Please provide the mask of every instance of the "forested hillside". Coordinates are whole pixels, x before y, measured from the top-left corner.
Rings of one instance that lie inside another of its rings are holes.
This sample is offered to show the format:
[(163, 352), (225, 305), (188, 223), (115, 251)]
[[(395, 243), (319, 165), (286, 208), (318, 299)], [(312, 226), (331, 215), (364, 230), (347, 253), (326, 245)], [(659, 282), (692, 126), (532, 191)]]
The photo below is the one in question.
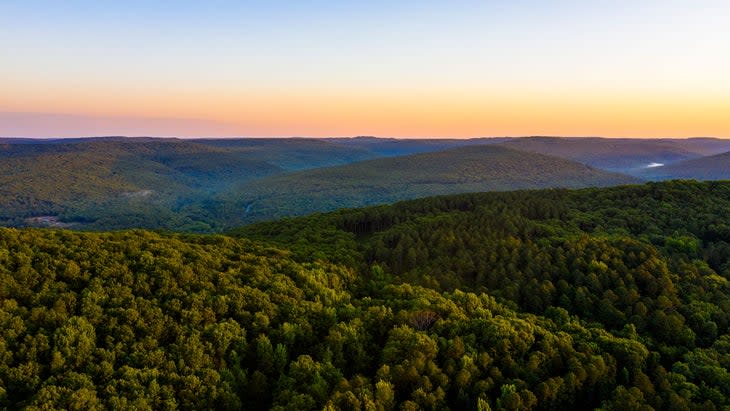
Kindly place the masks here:
[[(204, 139), (190, 140), (147, 138), (102, 137), (92, 138), (48, 140), (0, 139), (0, 226), (48, 226), (87, 230), (106, 230), (140, 228), (203, 233), (218, 232), (256, 221), (447, 194), (537, 188), (607, 186), (675, 178), (728, 179), (727, 154), (702, 157), (730, 148), (728, 139), (622, 139), (537, 137), (458, 140), (409, 140), (366, 137), (322, 139), (295, 138), (281, 139)], [(605, 170), (622, 170), (635, 176), (619, 174)], [(659, 162), (667, 163), (662, 167), (646, 167)]]
[[(242, 228), (236, 233), (291, 248), (302, 260), (319, 259), (341, 262), (372, 278), (374, 290), (381, 281), (414, 284), (445, 291), (458, 289), (487, 293), (527, 313), (542, 314), (557, 309), (639, 342), (647, 351), (641, 378), (646, 384), (633, 399), (659, 409), (687, 401), (702, 403), (713, 398), (714, 406), (727, 406), (728, 387), (730, 300), (730, 183), (671, 182), (602, 189), (536, 191), (474, 194), (426, 199), (386, 206), (258, 224)], [(666, 386), (667, 371), (681, 374), (688, 391), (678, 397), (659, 393)]]
[(651, 175), (644, 173), (648, 165), (655, 164), (669, 164), (685, 160), (721, 153), (730, 150), (730, 140), (707, 138), (673, 139), (597, 138), (528, 137), (509, 139), (501, 143), (504, 146), (526, 151), (551, 155), (576, 161), (602, 169), (636, 175), (643, 177)]
[(730, 183), (671, 182), (603, 189), (529, 191), (448, 196), (253, 225), (236, 231), (237, 237), (157, 234), (149, 232), (84, 233), (43, 229), (0, 229), (0, 408), (83, 409), (122, 408), (151, 409), (526, 409), (726, 409), (730, 404), (730, 225)]
[[(23, 407), (82, 409), (119, 408), (154, 409), (269, 409), (392, 409), (441, 408), (468, 409), (492, 407), (518, 409), (599, 406), (603, 400), (619, 406), (639, 395), (630, 379), (640, 374), (649, 352), (638, 342), (582, 323), (557, 309), (545, 317), (518, 313), (486, 295), (458, 291), (446, 293), (406, 284), (381, 284), (376, 291), (350, 270), (325, 263), (296, 263), (280, 251), (222, 237), (165, 237), (141, 231), (111, 234), (99, 234), (3, 229), (0, 233), (0, 269), (2, 306), (0, 310), (0, 406), (12, 409)], [(628, 388), (616, 388), (617, 381)]]
[(603, 186), (636, 183), (641, 180), (625, 175), (606, 172), (564, 159), (510, 149), (494, 145), (476, 145), (440, 151), (364, 161), (342, 166), (317, 169), (268, 177), (249, 182), (221, 197), (226, 207), (224, 213), (231, 209), (248, 210), (241, 223), (264, 219), (306, 214), (313, 212), (388, 203), (400, 200), (444, 194), (485, 191), (499, 191), (529, 188)]
[(380, 156), (365, 149), (314, 139), (257, 139), (191, 140), (108, 137), (103, 138), (48, 140), (3, 139), (0, 143), (0, 224), (18, 226), (38, 224), (52, 224), (80, 229), (157, 228), (183, 231), (217, 231), (226, 219), (216, 220), (205, 210), (214, 195), (249, 180), (282, 172), (342, 164)]
[(252, 156), (194, 143), (175, 140), (145, 139), (95, 139), (74, 141), (0, 145), (0, 222), (5, 224), (24, 225), (29, 217), (52, 216), (81, 227), (102, 228), (140, 227), (196, 229), (196, 224), (208, 225), (197, 220), (193, 212), (177, 214), (177, 209), (187, 201), (210, 195), (234, 183), (283, 171), (282, 169)]
[[(364, 138), (322, 140), (301, 138), (281, 139), (206, 139), (196, 140), (109, 137), (101, 138), (57, 140), (0, 140), (0, 226), (49, 225), (76, 229), (101, 230), (138, 228), (163, 229), (187, 232), (215, 232), (251, 221), (387, 202), (429, 195), (483, 190), (567, 186), (607, 185), (634, 181), (563, 160), (546, 158), (496, 147), (475, 147), (472, 154), (466, 147), (440, 154), (443, 149), (498, 142), (485, 140), (407, 140)], [(281, 179), (268, 181), (265, 177), (281, 174)], [(361, 161), (387, 156), (379, 162)], [(412, 153), (422, 153), (418, 156), (404, 156)]]
[(326, 140), (332, 142), (349, 147), (354, 147), (372, 152), (384, 157), (395, 156), (440, 151), (466, 146), (496, 144), (505, 141), (511, 140), (513, 138), (484, 138), (462, 139), (401, 139), (363, 136), (349, 138), (329, 138)]
[(245, 139), (227, 138), (225, 139), (202, 139), (190, 140), (198, 144), (220, 148), (243, 154), (248, 158), (255, 159), (266, 162), (287, 171), (292, 171), (345, 164), (379, 157), (382, 155), (366, 147), (342, 144), (338, 141), (327, 139), (297, 138), (251, 138)]
[(661, 167), (657, 167), (644, 171), (645, 178), (660, 179), (684, 179), (713, 180), (730, 179), (730, 151), (723, 153), (679, 162)]

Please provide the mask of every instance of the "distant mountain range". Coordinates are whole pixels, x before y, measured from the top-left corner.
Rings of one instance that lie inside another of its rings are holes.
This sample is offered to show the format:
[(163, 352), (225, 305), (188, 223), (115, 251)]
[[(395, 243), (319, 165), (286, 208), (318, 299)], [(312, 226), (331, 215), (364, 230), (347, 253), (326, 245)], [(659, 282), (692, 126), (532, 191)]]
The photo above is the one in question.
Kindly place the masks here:
[(687, 160), (663, 166), (653, 167), (644, 171), (645, 178), (650, 179), (685, 179), (708, 180), (723, 180), (730, 179), (730, 152), (726, 152), (720, 154)]
[(179, 139), (99, 137), (83, 139), (0, 139), (0, 225), (55, 225), (86, 229), (154, 228), (198, 232), (216, 231), (252, 221), (443, 194), (530, 188), (603, 186), (673, 178), (728, 179), (730, 140), (704, 138), (686, 139), (620, 139), (547, 137), (413, 140), (366, 137), (321, 139), (303, 138), (265, 139)]
[(606, 170), (615, 171), (644, 177), (644, 169), (653, 164), (669, 164), (677, 162), (730, 151), (730, 140), (707, 138), (675, 139), (615, 139), (599, 138), (528, 137), (511, 139), (500, 144), (517, 149), (565, 158)]
[[(12, 224), (22, 224), (22, 219), (42, 215), (60, 215), (65, 219), (85, 224), (108, 216), (111, 220), (126, 221), (124, 216), (129, 214), (158, 215), (163, 219), (169, 217), (169, 211), (179, 199), (224, 189), (226, 185), (283, 171), (283, 169), (251, 155), (199, 144), (175, 140), (143, 139), (102, 139), (86, 141), (45, 142), (34, 144), (0, 144), (0, 220), (12, 220)], [(143, 223), (144, 216), (127, 221), (131, 225)]]
[(248, 209), (248, 218), (242, 222), (274, 217), (300, 215), (313, 212), (393, 202), (400, 200), (456, 193), (554, 187), (570, 188), (640, 183), (638, 178), (596, 169), (576, 162), (545, 155), (520, 151), (497, 145), (479, 145), (455, 148), (448, 150), (364, 161), (342, 166), (315, 169), (252, 180), (227, 195), (238, 202), (238, 207)]

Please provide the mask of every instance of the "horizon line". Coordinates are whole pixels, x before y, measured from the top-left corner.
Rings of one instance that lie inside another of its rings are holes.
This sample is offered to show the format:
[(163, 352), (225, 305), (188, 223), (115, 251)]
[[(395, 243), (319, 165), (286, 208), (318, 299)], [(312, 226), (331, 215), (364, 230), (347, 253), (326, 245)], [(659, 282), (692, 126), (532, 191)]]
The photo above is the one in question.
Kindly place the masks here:
[(475, 136), (469, 137), (429, 136), (408, 137), (396, 136), (355, 135), (347, 136), (326, 136), (322, 137), (301, 135), (281, 136), (166, 136), (144, 135), (96, 135), (74, 136), (0, 136), (4, 140), (44, 140), (48, 141), (61, 140), (116, 139), (155, 139), (178, 140), (215, 140), (224, 139), (228, 140), (243, 139), (279, 139), (283, 140), (290, 139), (313, 139), (317, 140), (338, 139), (361, 139), (404, 140), (468, 140), (491, 139), (548, 138), (575, 139), (600, 139), (623, 140), (678, 140), (701, 139), (713, 139), (728, 140), (730, 137), (710, 136), (703, 136), (699, 135), (678, 137), (614, 136), (588, 135), (581, 136), (559, 135), (547, 135), (536, 134), (532, 135)]

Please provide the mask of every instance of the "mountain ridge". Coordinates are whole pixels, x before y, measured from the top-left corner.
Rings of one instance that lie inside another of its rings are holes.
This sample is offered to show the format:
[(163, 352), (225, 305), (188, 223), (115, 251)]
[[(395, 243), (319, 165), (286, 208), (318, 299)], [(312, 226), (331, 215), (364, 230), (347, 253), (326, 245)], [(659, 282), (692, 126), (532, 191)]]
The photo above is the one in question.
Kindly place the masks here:
[(279, 217), (383, 203), (419, 197), (466, 192), (552, 187), (583, 187), (638, 183), (638, 178), (600, 170), (575, 162), (555, 157), (515, 150), (497, 145), (481, 145), (453, 148), (448, 150), (369, 160), (342, 166), (323, 168), (263, 178), (241, 186), (230, 195), (241, 193), (242, 198), (233, 200), (241, 207), (245, 204), (253, 204), (254, 214), (261, 213), (262, 207), (270, 207), (263, 209), (265, 214)]
[(679, 179), (714, 180), (723, 180), (730, 179), (730, 151), (723, 153), (691, 159), (657, 167), (647, 170), (644, 173), (647, 178), (662, 179)]

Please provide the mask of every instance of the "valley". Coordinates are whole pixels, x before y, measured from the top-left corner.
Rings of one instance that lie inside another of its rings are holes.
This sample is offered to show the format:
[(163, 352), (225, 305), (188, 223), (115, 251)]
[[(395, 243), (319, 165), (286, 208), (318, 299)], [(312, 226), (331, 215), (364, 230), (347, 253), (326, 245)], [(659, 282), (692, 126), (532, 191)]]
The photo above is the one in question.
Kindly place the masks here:
[[(730, 178), (722, 152), (730, 149), (730, 142), (717, 139), (660, 140), (537, 137), (458, 140), (405, 140), (368, 137), (321, 139), (203, 139), (195, 140), (107, 137), (103, 138), (48, 140), (4, 139), (0, 152), (0, 224), (8, 226), (45, 225), (35, 218), (46, 216), (55, 218), (59, 224), (71, 224), (75, 229), (100, 230), (135, 228), (160, 229), (187, 232), (218, 232), (251, 222), (436, 195), (470, 192), (554, 187), (570, 188), (618, 185), (677, 178), (714, 179)], [(704, 170), (691, 172), (692, 164), (700, 164)]]

